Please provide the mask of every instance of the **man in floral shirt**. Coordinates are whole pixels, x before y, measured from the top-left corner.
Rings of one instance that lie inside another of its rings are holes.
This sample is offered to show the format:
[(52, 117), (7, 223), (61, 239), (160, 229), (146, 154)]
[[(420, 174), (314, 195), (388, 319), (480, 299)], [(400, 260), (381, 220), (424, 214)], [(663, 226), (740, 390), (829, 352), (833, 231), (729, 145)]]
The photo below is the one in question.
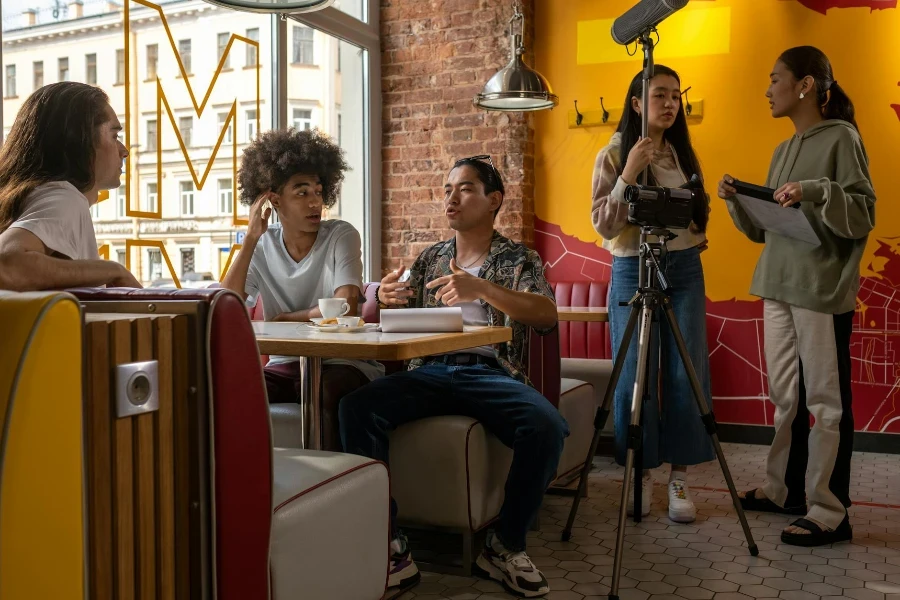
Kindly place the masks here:
[[(526, 534), (541, 505), (544, 492), (555, 473), (569, 427), (553, 405), (531, 386), (524, 372), (530, 328), (545, 335), (558, 325), (554, 293), (544, 277), (539, 254), (498, 234), (492, 225), (503, 200), (503, 182), (487, 156), (461, 159), (454, 164), (444, 187), (444, 206), (450, 227), (456, 231), (454, 238), (425, 249), (412, 266), (408, 282), (398, 281), (405, 271), (403, 266), (383, 279), (377, 295), (380, 308), (460, 306), (466, 325), (510, 326), (514, 332), (510, 342), (412, 361), (409, 370), (378, 379), (342, 399), (340, 411), (341, 436), (345, 451), (389, 462), (388, 436), (397, 426), (426, 417), (457, 414), (477, 419), (514, 452), (499, 519), (476, 563), (483, 571), (525, 597), (543, 596), (550, 590), (546, 579), (525, 553)], [(410, 587), (420, 579), (404, 536), (392, 524), (391, 559), (388, 587)], [(397, 513), (396, 503), (392, 501), (392, 522)]]

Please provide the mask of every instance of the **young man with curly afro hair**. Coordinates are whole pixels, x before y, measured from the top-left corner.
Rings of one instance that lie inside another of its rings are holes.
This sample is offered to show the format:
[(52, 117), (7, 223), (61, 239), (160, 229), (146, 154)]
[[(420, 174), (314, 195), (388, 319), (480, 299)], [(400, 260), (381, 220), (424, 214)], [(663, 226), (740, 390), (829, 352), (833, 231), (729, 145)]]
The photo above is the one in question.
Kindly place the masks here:
[[(242, 295), (251, 306), (262, 300), (265, 320), (305, 322), (322, 315), (317, 306), (320, 298), (343, 298), (351, 308), (348, 314), (357, 315), (362, 283), (361, 236), (351, 224), (340, 220), (322, 220), (323, 209), (332, 207), (338, 199), (347, 164), (341, 149), (331, 138), (317, 130), (272, 130), (261, 135), (244, 151), (238, 177), (241, 203), (250, 206), (249, 224), (241, 251), (223, 281), (224, 286)], [(384, 373), (383, 366), (376, 362), (352, 360), (331, 359), (323, 361), (323, 386), (324, 450), (341, 449), (337, 417), (338, 403), (343, 396)], [(300, 371), (297, 357), (271, 356), (264, 371), (270, 403), (297, 403), (300, 395)], [(278, 213), (279, 223), (269, 224), (272, 209)]]

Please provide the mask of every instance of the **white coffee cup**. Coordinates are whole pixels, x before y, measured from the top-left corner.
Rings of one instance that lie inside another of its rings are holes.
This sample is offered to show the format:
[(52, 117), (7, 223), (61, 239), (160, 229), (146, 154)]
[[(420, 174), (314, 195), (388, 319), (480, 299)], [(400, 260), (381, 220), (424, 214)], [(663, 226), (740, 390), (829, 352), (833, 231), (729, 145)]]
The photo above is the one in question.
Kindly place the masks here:
[(357, 327), (361, 325), (361, 318), (356, 316), (346, 316), (337, 318), (338, 324), (342, 326), (353, 327)]
[(323, 318), (330, 319), (344, 316), (350, 311), (350, 307), (344, 298), (324, 298), (318, 300), (318, 306)]

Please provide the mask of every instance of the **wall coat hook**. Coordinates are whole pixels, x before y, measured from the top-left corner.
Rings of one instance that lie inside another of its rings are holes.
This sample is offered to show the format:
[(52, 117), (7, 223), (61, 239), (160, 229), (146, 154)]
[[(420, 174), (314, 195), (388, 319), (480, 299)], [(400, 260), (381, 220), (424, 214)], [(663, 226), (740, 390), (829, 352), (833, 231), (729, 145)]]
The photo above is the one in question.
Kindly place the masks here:
[(582, 124), (584, 116), (583, 114), (579, 112), (577, 105), (577, 100), (574, 101), (576, 116), (576, 125), (579, 126)]
[(688, 97), (688, 93), (692, 86), (690, 86), (680, 93), (684, 96), (685, 108), (686, 115), (689, 116), (691, 115), (693, 107), (690, 102)]
[(607, 110), (604, 105), (604, 101), (603, 97), (600, 97), (600, 103), (602, 111), (602, 123), (607, 123), (609, 119), (610, 115), (610, 114)]

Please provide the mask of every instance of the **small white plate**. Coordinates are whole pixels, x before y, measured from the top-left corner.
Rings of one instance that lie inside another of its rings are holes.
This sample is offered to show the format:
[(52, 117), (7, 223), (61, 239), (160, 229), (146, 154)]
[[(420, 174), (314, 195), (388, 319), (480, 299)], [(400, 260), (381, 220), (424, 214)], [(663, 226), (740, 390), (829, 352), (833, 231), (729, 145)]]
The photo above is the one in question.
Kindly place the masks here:
[(355, 327), (339, 325), (319, 325), (312, 323), (304, 324), (307, 328), (324, 333), (353, 333), (365, 331), (375, 331), (380, 325), (376, 323), (368, 323)]

